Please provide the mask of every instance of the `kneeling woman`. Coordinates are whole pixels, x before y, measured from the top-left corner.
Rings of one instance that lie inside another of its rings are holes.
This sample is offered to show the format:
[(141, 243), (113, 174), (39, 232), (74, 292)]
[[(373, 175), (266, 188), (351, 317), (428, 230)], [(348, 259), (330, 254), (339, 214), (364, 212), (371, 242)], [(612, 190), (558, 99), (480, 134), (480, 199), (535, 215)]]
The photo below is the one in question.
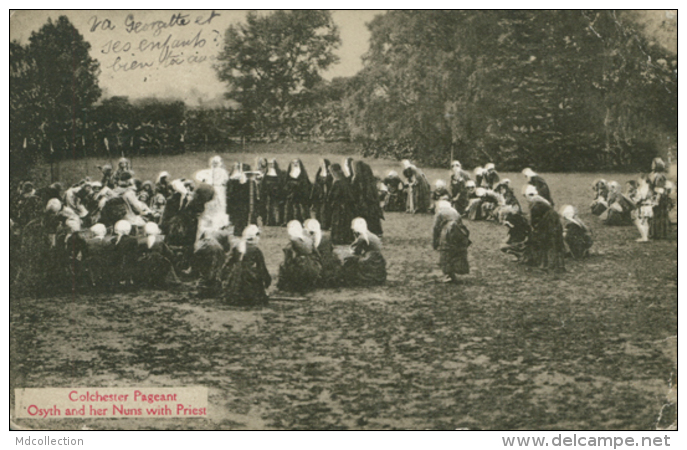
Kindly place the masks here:
[(253, 306), (265, 305), (269, 300), (265, 291), (271, 284), (271, 277), (266, 267), (263, 254), (257, 246), (259, 239), (260, 231), (256, 225), (250, 225), (243, 229), (242, 237), (231, 250), (222, 272), (222, 293), (226, 302), (231, 304)]
[(357, 218), (352, 221), (352, 229), (356, 237), (355, 241), (351, 245), (352, 255), (345, 258), (343, 265), (344, 279), (346, 284), (350, 286), (370, 286), (383, 284), (386, 280), (386, 262), (381, 253), (381, 242), (378, 236), (368, 231), (367, 224), (365, 220), (361, 218)]
[(171, 275), (176, 283), (179, 281), (174, 270), (173, 263), (175, 256), (164, 241), (164, 236), (160, 235), (160, 230), (157, 224), (153, 222), (149, 222), (144, 226), (145, 237), (141, 237), (138, 241), (138, 269), (135, 274), (135, 280), (137, 285), (147, 285), (155, 287), (159, 287), (164, 285), (168, 276)]
[(315, 219), (307, 219), (304, 223), (305, 232), (310, 236), (313, 241), (313, 245), (317, 250), (321, 265), (322, 270), (318, 285), (321, 287), (339, 287), (342, 283), (342, 269), (341, 262), (334, 252), (331, 240), (328, 236), (322, 234), (320, 223)]
[(589, 230), (585, 224), (577, 217), (577, 213), (575, 209), (572, 205), (566, 205), (561, 210), (561, 215), (564, 221), (564, 240), (567, 245), (571, 255), (575, 259), (580, 259), (589, 256), (589, 249), (594, 244)]
[(561, 272), (565, 271), (564, 257), (565, 255), (565, 245), (563, 237), (563, 230), (559, 215), (548, 200), (539, 195), (536, 187), (529, 185), (526, 188), (525, 194), (530, 204), (530, 218), (532, 231), (529, 243), (532, 253), (531, 265), (538, 266), (543, 269), (553, 269), (554, 271)]
[(467, 257), (467, 252), (468, 246), (472, 243), (469, 239), (469, 231), (462, 222), (459, 214), (451, 205), (448, 201), (440, 200), (436, 206), (437, 211), (435, 217), (433, 232), (433, 248), (440, 251), (440, 259), (439, 264), (443, 272), (447, 276), (445, 282), (458, 282), (458, 275), (469, 274), (469, 265)]
[(300, 222), (296, 220), (288, 222), (287, 229), (290, 243), (283, 249), (285, 258), (279, 269), (279, 280), (277, 286), (281, 291), (305, 293), (317, 287), (321, 276), (322, 268), (317, 250), (313, 241), (310, 236), (305, 233)]

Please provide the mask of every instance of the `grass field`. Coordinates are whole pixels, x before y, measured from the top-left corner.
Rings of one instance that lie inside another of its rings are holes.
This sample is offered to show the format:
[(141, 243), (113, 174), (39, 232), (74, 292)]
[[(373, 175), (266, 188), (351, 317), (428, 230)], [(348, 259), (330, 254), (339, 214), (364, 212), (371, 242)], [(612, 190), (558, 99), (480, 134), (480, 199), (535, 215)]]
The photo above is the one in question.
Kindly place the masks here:
[[(495, 223), (467, 222), (473, 244), (470, 249), (471, 273), (460, 286), (439, 284), (438, 254), (431, 249), (432, 216), (391, 213), (385, 218), (383, 245), (389, 273), (386, 285), (369, 289), (319, 290), (300, 302), (275, 301), (263, 309), (230, 308), (213, 299), (197, 299), (191, 283), (166, 291), (13, 299), (10, 308), (10, 389), (25, 387), (206, 386), (210, 389), (210, 418), (192, 420), (164, 419), (75, 420), (17, 421), (22, 427), (51, 429), (212, 429), (644, 429), (664, 428), (676, 421), (676, 384), (677, 286), (677, 231), (670, 240), (639, 244), (635, 227), (607, 227), (588, 212), (593, 179), (600, 177), (624, 183), (634, 175), (588, 174), (544, 174), (557, 205), (574, 204), (594, 233), (593, 255), (585, 261), (568, 261), (566, 274), (551, 274), (517, 265), (497, 249), (507, 230)], [(132, 161), (138, 178), (152, 180), (161, 169), (185, 178), (205, 167), (211, 154), (192, 154), (169, 158), (142, 158)], [(261, 243), (269, 271), (275, 278), (287, 238), (284, 228), (265, 228)], [(62, 179), (72, 182), (87, 173), (97, 179), (96, 159), (61, 165)], [(367, 160), (378, 173), (402, 169), (397, 161)], [(320, 156), (310, 153), (300, 155), (312, 177)], [(255, 154), (226, 154), (227, 166), (235, 159), (253, 163)], [(448, 177), (448, 171), (427, 169), (429, 181)], [(524, 180), (521, 174), (507, 173), (518, 193)], [(296, 154), (275, 154), (283, 165)], [(341, 154), (328, 156), (339, 163)]]

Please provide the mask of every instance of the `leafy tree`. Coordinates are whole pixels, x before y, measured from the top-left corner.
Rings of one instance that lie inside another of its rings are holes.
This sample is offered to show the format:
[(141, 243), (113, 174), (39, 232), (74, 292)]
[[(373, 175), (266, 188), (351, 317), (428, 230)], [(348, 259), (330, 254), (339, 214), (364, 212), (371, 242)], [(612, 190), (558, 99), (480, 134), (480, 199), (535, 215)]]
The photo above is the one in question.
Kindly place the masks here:
[(328, 11), (277, 11), (269, 14), (248, 13), (245, 24), (232, 25), (226, 30), (223, 50), (218, 57), (217, 73), (220, 80), (227, 83), (229, 90), (227, 96), (239, 102), (252, 120), (255, 131), (259, 134), (288, 134), (287, 130), (294, 125), (307, 97), (308, 91), (316, 86), (321, 79), (321, 73), (338, 60), (333, 51), (340, 43), (339, 33)]
[[(10, 46), (10, 77), (11, 81), (10, 120), (12, 129), (11, 150), (19, 155), (30, 153), (37, 156), (44, 154), (49, 157), (75, 156), (79, 142), (84, 142), (85, 125), (89, 120), (88, 113), (101, 94), (98, 84), (99, 63), (89, 55), (90, 45), (64, 15), (54, 22), (50, 19), (39, 31), (31, 33), (27, 47), (13, 41)], [(18, 157), (17, 167), (26, 162), (23, 157)], [(24, 139), (28, 145), (24, 149)]]

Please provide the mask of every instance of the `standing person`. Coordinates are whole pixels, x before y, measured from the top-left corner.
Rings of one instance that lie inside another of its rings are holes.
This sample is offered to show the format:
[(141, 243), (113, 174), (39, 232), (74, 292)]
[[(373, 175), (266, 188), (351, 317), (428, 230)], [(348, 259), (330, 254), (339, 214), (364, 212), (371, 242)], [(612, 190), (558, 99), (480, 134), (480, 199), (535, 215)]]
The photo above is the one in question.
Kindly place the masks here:
[(232, 247), (223, 270), (222, 294), (226, 303), (250, 306), (264, 306), (268, 301), (266, 290), (271, 284), (271, 277), (266, 267), (264, 257), (258, 246), (260, 234), (259, 228), (252, 224), (243, 229), (242, 237), (236, 245)]
[(380, 238), (369, 231), (366, 223), (364, 219), (359, 217), (353, 220), (351, 226), (356, 238), (351, 247), (352, 254), (344, 259), (343, 266), (344, 283), (350, 286), (371, 286), (383, 284), (386, 280), (387, 275), (386, 268), (386, 262), (381, 252), (382, 247)]
[(633, 199), (637, 208), (631, 213), (635, 224), (640, 234), (640, 238), (637, 239), (637, 242), (649, 242), (650, 224), (653, 217), (653, 198), (651, 188), (647, 177), (641, 176), (639, 180), (637, 188), (635, 189)]
[(219, 230), (229, 224), (229, 218), (226, 212), (227, 207), (226, 202), (227, 197), (226, 192), (226, 188), (229, 177), (228, 173), (224, 168), (222, 159), (218, 156), (213, 156), (209, 162), (209, 168), (196, 173), (195, 179), (200, 183), (204, 183), (210, 186), (214, 189), (214, 194), (212, 200), (205, 205), (205, 210), (201, 216), (198, 231), (199, 235), (206, 230)]
[(470, 180), (470, 176), (467, 172), (463, 170), (460, 162), (456, 160), (451, 163), (451, 175), (450, 182), (451, 202), (453, 207), (458, 213), (462, 215), (464, 214), (469, 202), (466, 184)]
[(460, 215), (451, 205), (449, 201), (443, 200), (438, 200), (436, 207), (436, 212), (433, 230), (433, 248), (440, 251), (440, 257), (439, 264), (443, 272), (446, 276), (445, 282), (458, 282), (458, 275), (469, 274), (469, 265), (467, 255), (468, 246), (472, 244), (469, 238), (469, 231), (462, 222)]
[(289, 166), (284, 188), (286, 200), (285, 205), (285, 216), (286, 222), (296, 220), (302, 223), (309, 215), (309, 199), (312, 186), (306, 170), (300, 159), (294, 159)]
[(350, 181), (352, 180), (354, 170), (353, 165), (353, 158), (349, 157), (347, 157), (343, 159), (342, 166), (342, 170), (346, 178)]
[(406, 198), (404, 182), (399, 177), (397, 172), (392, 170), (388, 174), (386, 178), (383, 181), (387, 188), (388, 192), (387, 198), (384, 205), (384, 211), (393, 212), (405, 211), (407, 199)]
[(326, 209), (328, 205), (326, 200), (333, 184), (333, 178), (330, 172), (330, 160), (321, 158), (319, 167), (311, 190), (310, 199), (311, 208), (316, 220), (319, 222), (324, 230), (328, 230), (330, 226), (328, 222), (330, 215)]
[(341, 262), (334, 252), (331, 240), (328, 236), (323, 235), (319, 222), (315, 219), (307, 219), (304, 224), (305, 232), (312, 238), (314, 247), (317, 251), (322, 269), (318, 286), (331, 288), (340, 286), (343, 282), (342, 277), (342, 267)]
[(250, 195), (251, 188), (248, 177), (245, 172), (251, 170), (249, 165), (236, 162), (228, 184), (227, 193), (227, 201), (226, 199), (227, 210), (230, 220), (234, 227), (234, 236), (242, 236), (243, 231), (249, 223), (250, 205), (251, 200)]
[(482, 182), (482, 187), (487, 189), (492, 190), (496, 184), (501, 180), (498, 174), (495, 169), (495, 165), (493, 163), (489, 163), (484, 166)]
[(328, 210), (330, 217), (329, 222), (331, 226), (331, 238), (333, 245), (348, 245), (352, 243), (354, 239), (350, 224), (354, 217), (355, 201), (351, 191), (350, 184), (348, 180), (345, 176), (340, 165), (335, 163), (330, 166), (333, 179), (332, 188), (327, 198)]
[(268, 163), (266, 158), (262, 157), (256, 157), (256, 168), (254, 176), (255, 184), (255, 205), (254, 209), (255, 220), (254, 224), (258, 224), (258, 218), (260, 219), (260, 223), (264, 226), (266, 225), (267, 218), (265, 197), (263, 191), (263, 181), (268, 169)]
[(668, 239), (670, 234), (670, 218), (669, 213), (671, 200), (666, 190), (667, 179), (665, 171), (665, 163), (661, 158), (657, 157), (652, 162), (652, 171), (648, 177), (649, 186), (652, 192), (653, 216), (650, 221), (650, 226), (649, 237), (654, 240), (663, 239)]
[(547, 200), (553, 208), (554, 204), (548, 185), (541, 176), (536, 173), (530, 168), (525, 168), (522, 172), (525, 177), (527, 178), (528, 184), (534, 186), (537, 191), (539, 196)]
[(289, 238), (289, 244), (283, 249), (284, 255), (284, 260), (279, 269), (279, 280), (277, 286), (281, 291), (305, 293), (315, 288), (319, 284), (322, 270), (320, 260), (312, 238), (304, 232), (303, 228), (300, 222), (296, 220), (292, 220), (287, 225), (287, 230)]
[(268, 163), (266, 172), (261, 183), (261, 196), (264, 203), (264, 212), (265, 210), (264, 223), (268, 226), (280, 226), (284, 224), (284, 206), (285, 201), (284, 194), (284, 173), (280, 170), (277, 160), (272, 158)]
[(538, 194), (537, 189), (531, 185), (526, 188), (526, 197), (530, 203), (530, 220), (532, 231), (530, 238), (530, 243), (532, 251), (532, 259), (531, 264), (543, 269), (551, 269), (557, 272), (561, 272), (565, 271), (564, 257), (565, 255), (565, 245), (563, 237), (563, 230), (559, 216), (549, 201)]
[(564, 221), (564, 233), (563, 231), (564, 240), (570, 252), (571, 256), (575, 259), (580, 259), (589, 256), (589, 249), (594, 244), (589, 230), (585, 224), (577, 217), (577, 212), (572, 205), (566, 205), (561, 210), (561, 215)]
[(354, 175), (352, 180), (353, 190), (353, 194), (358, 196), (355, 199), (355, 203), (358, 207), (357, 213), (365, 220), (370, 231), (378, 236), (382, 237), (383, 233), (381, 222), (384, 218), (383, 210), (380, 205), (376, 181), (373, 172), (369, 165), (359, 159), (354, 165)]
[(430, 204), (430, 197), (431, 187), (423, 172), (407, 160), (402, 161), (404, 167), (403, 174), (407, 178), (408, 190), (407, 205), (406, 212), (412, 214), (421, 213), (425, 213), (429, 210)]

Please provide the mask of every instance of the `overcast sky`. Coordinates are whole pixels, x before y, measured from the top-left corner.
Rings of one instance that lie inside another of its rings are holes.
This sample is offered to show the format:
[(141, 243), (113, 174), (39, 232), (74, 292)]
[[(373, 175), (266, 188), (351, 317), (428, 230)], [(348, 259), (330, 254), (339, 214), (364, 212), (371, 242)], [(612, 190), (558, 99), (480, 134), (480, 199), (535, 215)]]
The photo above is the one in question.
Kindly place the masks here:
[[(91, 55), (101, 63), (100, 85), (106, 96), (125, 95), (133, 99), (148, 96), (180, 98), (192, 105), (212, 100), (225, 91), (225, 86), (218, 81), (212, 67), (213, 59), (219, 52), (224, 32), (228, 26), (244, 20), (246, 11), (216, 11), (213, 17), (210, 11), (105, 11), (15, 11), (10, 20), (10, 39), (26, 44), (32, 31), (37, 31), (50, 17), (54, 20), (65, 14), (91, 45)], [(341, 61), (323, 75), (328, 79), (339, 76), (351, 76), (362, 68), (361, 55), (368, 50), (369, 34), (366, 25), (379, 11), (333, 11), (332, 16), (340, 31), (342, 44), (336, 52)]]

